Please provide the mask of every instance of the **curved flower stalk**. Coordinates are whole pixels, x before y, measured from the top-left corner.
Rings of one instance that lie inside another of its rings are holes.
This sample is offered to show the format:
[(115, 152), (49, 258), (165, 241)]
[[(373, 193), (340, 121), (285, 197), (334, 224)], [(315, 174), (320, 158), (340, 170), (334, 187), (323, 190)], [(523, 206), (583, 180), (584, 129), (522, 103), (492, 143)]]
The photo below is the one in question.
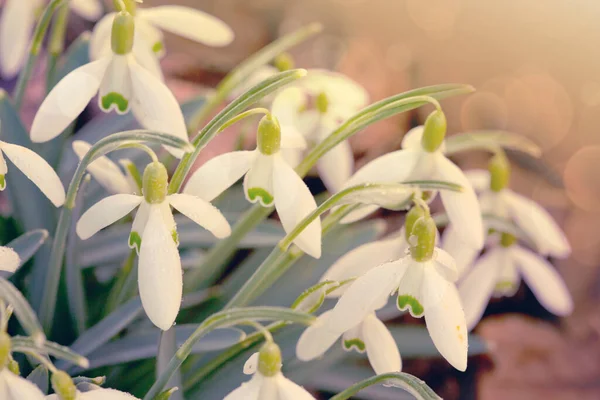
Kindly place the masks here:
[[(24, 65), (34, 26), (36, 19), (36, 15), (39, 10), (47, 1), (42, 0), (5, 0), (0, 21), (0, 73), (4, 79), (10, 79), (16, 76)], [(93, 21), (97, 20), (102, 14), (102, 6), (100, 0), (70, 0), (69, 4), (72, 10), (84, 18)]]
[[(285, 231), (290, 233), (301, 220), (317, 208), (316, 203), (304, 181), (283, 158), (282, 151), (288, 148), (304, 148), (306, 143), (302, 135), (292, 131), (282, 131), (276, 118), (268, 113), (259, 124), (257, 136), (258, 147), (252, 151), (237, 151), (217, 156), (209, 161), (192, 174), (183, 192), (197, 196), (207, 201), (212, 200), (232, 185), (244, 175), (244, 192), (247, 200), (253, 203), (259, 203), (264, 207), (275, 206)], [(321, 252), (321, 226), (319, 217), (306, 227), (293, 242), (309, 255), (319, 259)]]
[(312, 349), (307, 350), (313, 354), (318, 352), (317, 346), (328, 348), (339, 336), (355, 327), (384, 305), (391, 294), (397, 293), (397, 305), (400, 310), (408, 310), (413, 317), (425, 317), (428, 331), (437, 349), (450, 364), (462, 371), (466, 370), (468, 341), (464, 313), (455, 284), (457, 273), (454, 261), (449, 254), (435, 246), (436, 234), (436, 226), (426, 210), (416, 207), (409, 212), (406, 229), (411, 232), (409, 243), (409, 254), (395, 261), (388, 262), (373, 268), (354, 281), (342, 295), (328, 317), (324, 319), (320, 343), (313, 340)]
[(8, 167), (4, 158), (4, 155), (29, 179), (33, 182), (48, 199), (57, 207), (63, 206), (65, 199), (65, 191), (61, 181), (53, 169), (43, 158), (33, 151), (25, 147), (12, 144), (6, 142), (0, 141), (0, 191), (4, 190), (6, 186), (5, 176), (8, 171)]
[[(310, 70), (308, 75), (294, 86), (283, 90), (273, 99), (272, 112), (279, 120), (284, 132), (288, 130), (304, 135), (309, 145), (308, 149), (312, 148), (327, 137), (347, 119), (369, 103), (369, 96), (363, 87), (343, 74), (322, 70)], [(353, 172), (354, 160), (352, 150), (348, 141), (343, 141), (320, 158), (316, 165), (319, 175), (330, 192), (335, 192), (341, 189)], [(283, 151), (285, 158), (294, 167), (298, 165), (307, 149), (291, 149)]]
[[(124, 0), (127, 10), (135, 19), (135, 36), (133, 48), (133, 53), (143, 66), (161, 75), (157, 59), (166, 53), (161, 29), (205, 45), (216, 47), (226, 46), (234, 40), (234, 34), (231, 28), (221, 20), (209, 14), (193, 8), (174, 5), (167, 5), (150, 8), (138, 8), (135, 0)], [(109, 13), (96, 24), (90, 40), (90, 59), (98, 60), (111, 50), (111, 29), (112, 21), (117, 13)], [(148, 54), (154, 54), (149, 59)]]
[(244, 373), (248, 375), (253, 375), (250, 381), (246, 382), (225, 397), (224, 400), (286, 400), (290, 399), (299, 400), (314, 400), (315, 398), (303, 388), (285, 377), (281, 372), (281, 353), (279, 348), (275, 343), (268, 341), (261, 349), (258, 353), (255, 353), (249, 358), (244, 367)]
[(177, 248), (178, 240), (175, 222), (170, 207), (172, 206), (182, 213), (220, 238), (230, 235), (230, 226), (219, 210), (203, 199), (187, 194), (177, 194), (167, 195), (167, 172), (165, 166), (157, 162), (153, 162), (146, 167), (143, 178), (143, 196), (128, 194), (118, 194), (105, 198), (86, 211), (77, 223), (76, 230), (80, 238), (84, 240), (90, 237), (100, 230), (128, 214), (135, 208), (139, 207), (134, 220), (129, 240), (129, 246), (136, 249), (139, 255), (139, 263), (138, 278), (140, 295), (144, 309), (152, 322), (161, 329), (166, 330), (172, 326), (179, 310), (182, 294), (182, 275), (181, 262)]
[[(365, 165), (348, 180), (343, 187), (347, 187), (368, 182), (399, 182), (415, 179), (437, 179), (457, 183), (463, 187), (463, 191), (459, 193), (444, 190), (440, 195), (448, 216), (452, 223), (461, 228), (459, 233), (465, 243), (480, 250), (484, 244), (484, 234), (479, 202), (471, 184), (460, 169), (444, 155), (444, 140), (446, 129), (446, 121), (442, 112), (438, 110), (433, 112), (427, 119), (424, 126), (417, 127), (408, 132), (402, 143), (403, 149), (382, 156)], [(366, 206), (347, 216), (343, 222), (352, 222), (364, 217), (377, 209), (377, 206)]]
[[(125, 159), (118, 160), (125, 169), (126, 173), (122, 172), (121, 168), (109, 158), (106, 155), (98, 158), (88, 165), (87, 170), (106, 191), (112, 194), (126, 193), (133, 194), (139, 194), (140, 190), (137, 178), (134, 174), (137, 173), (137, 169), (133, 170), (135, 166), (131, 160)], [(89, 143), (81, 140), (75, 140), (72, 144), (73, 149), (80, 161), (92, 147)]]
[(54, 389), (56, 393), (45, 397), (46, 400), (137, 400), (139, 399), (128, 393), (119, 391), (114, 389), (95, 387), (91, 390), (83, 392), (79, 390), (69, 375), (63, 371), (57, 371), (53, 373), (51, 381)]
[[(133, 17), (123, 11), (114, 17), (112, 28), (112, 46), (110, 54), (76, 69), (62, 79), (52, 90), (44, 100), (34, 119), (31, 131), (31, 139), (35, 142), (44, 142), (52, 139), (58, 135), (82, 112), (94, 95), (99, 92), (98, 105), (105, 112), (115, 111), (119, 114), (125, 114), (131, 110), (140, 124), (147, 129), (167, 133), (187, 141), (187, 133), (182, 112), (172, 92), (158, 79), (138, 62), (132, 52), (134, 37)], [(181, 157), (184, 152), (171, 148), (167, 148), (174, 156)]]

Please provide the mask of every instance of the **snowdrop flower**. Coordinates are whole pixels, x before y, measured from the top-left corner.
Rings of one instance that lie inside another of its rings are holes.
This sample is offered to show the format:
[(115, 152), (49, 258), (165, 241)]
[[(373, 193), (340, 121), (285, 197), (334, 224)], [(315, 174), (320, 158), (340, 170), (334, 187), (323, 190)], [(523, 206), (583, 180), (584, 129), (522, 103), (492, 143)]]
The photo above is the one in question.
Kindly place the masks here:
[(11, 349), (11, 340), (8, 334), (2, 331), (0, 334), (0, 399), (7, 400), (43, 400), (45, 396), (36, 385), (12, 372), (8, 367)]
[(139, 255), (138, 283), (141, 300), (144, 308), (150, 319), (155, 325), (164, 330), (169, 329), (173, 323), (179, 310), (182, 294), (182, 273), (180, 256), (177, 248), (178, 242), (176, 227), (171, 210), (171, 206), (218, 237), (223, 238), (230, 234), (230, 226), (219, 210), (206, 201), (188, 194), (175, 194), (167, 195), (167, 187), (168, 181), (166, 168), (160, 162), (153, 162), (147, 166), (143, 176), (143, 196), (128, 194), (117, 194), (101, 200), (85, 212), (77, 223), (76, 230), (80, 238), (84, 240), (128, 214), (135, 208), (139, 207), (134, 220), (129, 240), (129, 246), (136, 249)]
[(267, 342), (258, 353), (253, 354), (244, 366), (244, 373), (252, 376), (251, 380), (243, 384), (225, 397), (223, 400), (316, 400), (313, 396), (303, 388), (285, 377), (281, 372), (281, 353), (279, 348), (274, 342)]
[[(10, 79), (14, 77), (24, 65), (36, 19), (39, 10), (45, 5), (46, 1), (42, 0), (5, 0), (3, 10), (0, 20), (0, 70), (1, 74), (4, 79)], [(100, 0), (71, 0), (69, 4), (72, 10), (81, 16), (89, 20), (95, 20), (99, 18), (102, 13), (102, 6)]]
[[(88, 165), (87, 170), (102, 187), (112, 194), (126, 193), (137, 194), (140, 192), (138, 183), (136, 181), (137, 169), (131, 160), (125, 159), (118, 160), (127, 173), (122, 172), (118, 165), (105, 155), (98, 158)], [(83, 159), (92, 146), (87, 142), (80, 140), (75, 140), (72, 144), (73, 149), (80, 161)]]
[[(446, 129), (446, 121), (444, 115), (441, 111), (434, 111), (427, 119), (424, 126), (417, 127), (408, 132), (403, 141), (401, 150), (386, 154), (368, 163), (352, 176), (343, 188), (365, 183), (382, 183), (426, 179), (437, 179), (458, 184), (463, 187), (463, 192), (442, 191), (440, 195), (446, 211), (451, 222), (460, 228), (459, 232), (464, 242), (477, 249), (482, 249), (484, 242), (484, 233), (480, 208), (476, 194), (471, 184), (460, 169), (444, 155), (444, 140)], [(376, 210), (377, 206), (365, 206), (346, 217), (345, 222), (355, 221)]]
[[(124, 0), (127, 10), (135, 19), (135, 38), (133, 52), (143, 66), (161, 75), (156, 56), (164, 56), (163, 30), (203, 44), (215, 47), (220, 47), (228, 45), (233, 41), (234, 35), (230, 27), (218, 18), (193, 8), (174, 5), (167, 5), (150, 8), (138, 8), (135, 0)], [(96, 24), (90, 40), (90, 59), (96, 60), (102, 57), (110, 50), (111, 38), (111, 24), (116, 13), (109, 13)], [(154, 56), (148, 58), (148, 53)]]
[(97, 389), (91, 390), (84, 392), (79, 391), (68, 374), (63, 371), (57, 371), (53, 373), (51, 380), (52, 385), (56, 393), (51, 395), (45, 396), (46, 400), (139, 400), (139, 399), (127, 393), (112, 389), (98, 387)]
[[(162, 82), (141, 66), (131, 52), (133, 45), (133, 17), (126, 13), (120, 13), (114, 16), (112, 28), (112, 51), (108, 55), (74, 70), (61, 80), (46, 97), (34, 119), (31, 131), (31, 137), (34, 142), (44, 142), (52, 139), (61, 133), (83, 110), (95, 94), (99, 93), (98, 104), (105, 113), (115, 109), (118, 114), (124, 114), (131, 110), (141, 125), (148, 129), (171, 134), (187, 141), (187, 132), (182, 112), (173, 94)], [(183, 154), (181, 150), (169, 149), (173, 154), (179, 157)]]
[(33, 182), (48, 199), (57, 207), (63, 206), (65, 199), (65, 191), (61, 181), (53, 169), (43, 158), (33, 151), (25, 147), (0, 141), (0, 191), (4, 190), (6, 186), (6, 181), (5, 176), (9, 170), (5, 160), (4, 155), (29, 179)]
[[(186, 186), (184, 192), (197, 196), (207, 201), (211, 201), (245, 175), (243, 185), (247, 200), (253, 203), (259, 202), (263, 207), (269, 207), (274, 204), (285, 231), (289, 232), (306, 216), (316, 208), (316, 203), (307, 186), (290, 165), (286, 162), (281, 153), (285, 148), (303, 148), (306, 144), (304, 138), (295, 132), (281, 130), (277, 119), (270, 114), (260, 120), (257, 136), (257, 148), (252, 151), (235, 151), (218, 156), (210, 160), (193, 173)], [(304, 229), (294, 242), (301, 250), (318, 259), (321, 254), (321, 229), (320, 220), (318, 217)]]
[(569, 315), (573, 309), (573, 301), (564, 282), (552, 265), (546, 259), (535, 253), (518, 245), (515, 237), (509, 234), (503, 233), (499, 245), (487, 251), (466, 274), (459, 284), (459, 290), (462, 302), (464, 306), (468, 330), (473, 329), (480, 320), (491, 297), (511, 296), (515, 294), (519, 286), (522, 277), (531, 289), (538, 300), (546, 309), (556, 315), (563, 316)]
[[(286, 71), (294, 68), (294, 61), (289, 53), (280, 53), (273, 61), (273, 65), (264, 65), (255, 70), (251, 75), (237, 86), (230, 94), (230, 101), (238, 97), (256, 85), (280, 72)], [(277, 91), (259, 100), (259, 104), (266, 106), (271, 104)]]
[(407, 230), (411, 232), (409, 254), (396, 261), (385, 263), (372, 269), (354, 281), (341, 297), (328, 318), (323, 329), (331, 335), (347, 331), (355, 327), (374, 311), (381, 307), (392, 293), (397, 293), (397, 305), (400, 310), (408, 310), (413, 317), (424, 317), (430, 335), (437, 349), (450, 364), (462, 371), (466, 370), (468, 341), (464, 313), (455, 284), (457, 273), (454, 261), (445, 251), (435, 247), (436, 229), (435, 224), (429, 215), (419, 208), (413, 208), (412, 213), (421, 213), (422, 217), (416, 218), (412, 217), (406, 221), (415, 221), (412, 227), (406, 226)]
[[(344, 75), (322, 70), (313, 70), (294, 87), (286, 88), (277, 95), (273, 101), (272, 112), (280, 121), (283, 132), (291, 131), (297, 134), (303, 134), (307, 140), (310, 148), (322, 141), (340, 125), (345, 120), (354, 114), (368, 103), (369, 98), (365, 89), (357, 83)], [(332, 192), (338, 191), (351, 176), (354, 164), (354, 157), (349, 143), (344, 141), (321, 157), (317, 163), (317, 170), (326, 187)], [(291, 149), (284, 152), (286, 158), (294, 167), (299, 163), (304, 153), (304, 149)]]

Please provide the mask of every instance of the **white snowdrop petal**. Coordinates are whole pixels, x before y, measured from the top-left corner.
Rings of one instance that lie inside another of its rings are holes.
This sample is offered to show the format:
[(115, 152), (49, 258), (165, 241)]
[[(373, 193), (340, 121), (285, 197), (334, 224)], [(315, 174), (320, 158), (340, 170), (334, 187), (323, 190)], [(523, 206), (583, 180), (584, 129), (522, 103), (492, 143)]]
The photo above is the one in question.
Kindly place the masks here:
[(421, 140), (423, 135), (424, 127), (423, 125), (412, 128), (404, 135), (401, 144), (402, 149), (420, 150), (422, 149)]
[(569, 315), (573, 310), (573, 300), (562, 278), (559, 274), (549, 262), (538, 255), (517, 245), (513, 245), (511, 249), (511, 253), (515, 259), (524, 279), (533, 292), (540, 303), (549, 311), (557, 315), (562, 316)]
[(0, 271), (15, 272), (20, 265), (21, 261), (19, 256), (11, 247), (0, 246)]
[(35, 21), (35, 11), (36, 3), (22, 0), (6, 0), (2, 12), (0, 19), (0, 69), (4, 78), (9, 79), (15, 77), (24, 64), (30, 42)]
[(346, 183), (343, 187), (349, 187), (365, 183), (398, 183), (407, 180), (411, 175), (413, 169), (419, 158), (420, 152), (411, 150), (398, 150), (381, 156), (370, 162), (357, 171)]
[[(177, 101), (172, 93), (167, 86), (132, 58), (129, 61), (129, 65), (131, 76), (133, 95), (131, 107), (136, 119), (147, 129), (170, 134), (174, 136), (187, 141), (187, 130), (182, 112)], [(179, 158), (183, 156), (183, 151), (167, 147), (166, 149), (173, 155)]]
[(102, 3), (98, 0), (70, 0), (69, 5), (77, 14), (90, 21), (94, 21), (98, 19), (102, 15), (103, 11)]
[(251, 375), (255, 373), (257, 370), (259, 359), (259, 353), (255, 351), (246, 362), (244, 365), (243, 369), (243, 373), (247, 375)]
[(307, 144), (300, 128), (299, 114), (299, 110), (306, 102), (306, 95), (299, 87), (291, 87), (283, 90), (277, 94), (273, 101), (271, 108), (271, 113), (278, 119), (281, 129), (281, 145), (282, 149), (290, 149), (288, 148), (302, 149), (306, 148)]
[(336, 146), (320, 158), (317, 163), (317, 168), (319, 175), (329, 192), (333, 193), (342, 189), (352, 174), (354, 166), (354, 158), (351, 146), (348, 141), (344, 141)]
[(454, 258), (447, 252), (440, 248), (436, 247), (434, 254), (434, 259), (436, 263), (437, 269), (445, 278), (454, 283), (458, 278), (458, 270)]
[(303, 361), (309, 361), (323, 355), (337, 340), (341, 335), (343, 331), (337, 331), (327, 324), (327, 322), (331, 315), (332, 311), (330, 310), (320, 315), (309, 327), (304, 330), (299, 339), (296, 346), (296, 356)]
[(457, 231), (453, 224), (449, 224), (445, 229), (442, 235), (442, 248), (454, 259), (459, 278), (472, 264), (480, 252), (481, 251), (465, 243), (461, 236)]
[(262, 206), (272, 206), (274, 202), (273, 175), (274, 161), (275, 155), (265, 155), (256, 150), (256, 154), (253, 160), (252, 165), (245, 176), (243, 182), (243, 186), (246, 199), (251, 203), (255, 203), (259, 202)]
[(502, 193), (503, 198), (506, 202), (512, 216), (521, 229), (526, 232), (537, 245), (540, 253), (560, 258), (567, 258), (571, 252), (571, 248), (563, 232), (548, 212), (541, 206), (535, 202), (510, 190), (504, 190)]
[(466, 272), (464, 278), (460, 283), (458, 288), (465, 315), (466, 324), (469, 331), (475, 327), (481, 319), (489, 301), (492, 296), (497, 280), (499, 272), (503, 266), (503, 263), (507, 262), (506, 251), (500, 248), (496, 248), (486, 253), (473, 265), (472, 269)]
[(105, 112), (115, 111), (121, 115), (126, 114), (129, 110), (131, 105), (132, 91), (132, 85), (129, 68), (129, 60), (132, 55), (120, 55), (114, 54), (107, 68), (103, 79), (99, 89), (98, 106)]
[(128, 246), (133, 249), (135, 249), (139, 256), (139, 254), (141, 245), (142, 237), (148, 218), (150, 208), (150, 204), (149, 204), (144, 201), (142, 201), (136, 212), (133, 222), (130, 234), (128, 241)]
[(317, 95), (322, 92), (327, 96), (330, 105), (352, 110), (357, 110), (367, 104), (369, 100), (369, 96), (366, 90), (360, 84), (343, 74), (323, 69), (311, 69), (307, 77), (300, 81), (299, 85), (310, 91), (312, 95)]
[(489, 191), (491, 182), (491, 176), (489, 171), (484, 169), (474, 169), (470, 170), (464, 171), (464, 173), (467, 178), (476, 192), (482, 192)]
[(54, 170), (43, 158), (33, 151), (25, 147), (3, 142), (1, 144), (3, 152), (6, 156), (27, 178), (31, 180), (50, 201), (57, 207), (62, 206), (65, 200), (65, 191), (60, 179)]
[(194, 195), (207, 201), (211, 201), (231, 186), (245, 174), (250, 169), (257, 154), (257, 151), (236, 151), (217, 156), (209, 160), (194, 172), (193, 172), (184, 189), (184, 193)]
[(5, 389), (5, 393), (9, 396), (4, 400), (44, 400), (45, 396), (35, 384), (11, 372), (5, 367), (0, 373), (0, 381), (4, 381)]
[(114, 389), (106, 388), (98, 388), (100, 389), (93, 390), (83, 393), (81, 393), (80, 398), (82, 400), (138, 400), (138, 398), (128, 393), (119, 391)]
[(31, 141), (36, 142), (44, 142), (52, 139), (59, 135), (84, 109), (98, 91), (111, 58), (107, 57), (90, 63), (76, 69), (59, 81), (46, 97), (42, 103), (34, 119), (31, 130)]
[(454, 285), (450, 285), (446, 289), (442, 300), (437, 305), (427, 308), (425, 314), (425, 319), (428, 331), (436, 347), (442, 356), (455, 368), (461, 371), (465, 371), (467, 366), (468, 342), (468, 336), (466, 326), (465, 317), (458, 292)]
[(277, 380), (278, 392), (279, 396), (275, 400), (315, 400), (315, 398), (307, 391), (302, 387), (290, 380), (286, 378), (282, 375), (281, 375), (276, 378)]
[(384, 264), (372, 269), (352, 283), (346, 291), (340, 298), (327, 322), (330, 327), (338, 331), (343, 332), (348, 330), (360, 323), (368, 314), (381, 307), (391, 294), (397, 287), (400, 280), (403, 276), (409, 264), (406, 257), (400, 260)]
[[(380, 265), (385, 262), (393, 261), (401, 257), (407, 248), (407, 244), (402, 236), (395, 236), (388, 239), (372, 242), (358, 247), (347, 253), (336, 261), (325, 273), (320, 280), (323, 281), (336, 281), (340, 282), (355, 277), (360, 277), (368, 271)], [(326, 297), (338, 297), (344, 293), (350, 284), (347, 284), (329, 293)]]
[(401, 371), (402, 366), (400, 354), (396, 343), (392, 335), (383, 322), (378, 319), (373, 313), (366, 317), (362, 324), (362, 335), (365, 342), (368, 359), (376, 374), (380, 374)]
[(450, 191), (441, 191), (440, 195), (446, 211), (451, 222), (458, 230), (463, 240), (473, 247), (479, 249), (483, 248), (484, 242), (484, 230), (479, 203), (476, 195), (470, 183), (460, 169), (441, 153), (436, 156), (436, 175), (443, 180), (462, 185), (463, 191), (459, 193)]
[(168, 197), (169, 204), (189, 218), (212, 233), (218, 238), (228, 237), (231, 233), (230, 225), (220, 211), (210, 203), (198, 197), (187, 194), (173, 194)]
[(195, 9), (187, 7), (172, 5), (166, 5), (140, 10), (138, 10), (139, 17), (144, 19), (156, 26), (180, 36), (211, 46), (225, 46), (233, 42), (234, 34), (230, 27), (221, 20), (211, 15)]
[(165, 226), (161, 209), (159, 205), (153, 205), (150, 209), (147, 223), (143, 233), (138, 266), (138, 279), (140, 296), (143, 307), (150, 320), (158, 327), (163, 330), (168, 330), (173, 324), (180, 308), (182, 293), (182, 271), (180, 257), (175, 243), (172, 238), (169, 228)]
[(142, 202), (143, 197), (129, 194), (117, 194), (104, 198), (89, 208), (81, 217), (77, 223), (76, 228), (76, 232), (81, 239), (85, 240), (92, 236), (100, 230), (115, 222), (129, 213)]
[(257, 373), (247, 382), (242, 383), (242, 385), (227, 395), (223, 400), (263, 400), (259, 398), (259, 393), (264, 379), (261, 375)]
[(90, 60), (94, 61), (111, 54), (112, 53), (111, 44), (111, 34), (114, 18), (116, 14), (115, 11), (107, 14), (99, 21), (95, 25), (90, 39), (89, 48), (89, 52)]
[(397, 292), (397, 298), (396, 300), (398, 309), (402, 311), (407, 310), (414, 317), (419, 318), (423, 316), (424, 308), (425, 306), (421, 288), (423, 283), (425, 268), (419, 263), (412, 261), (411, 256), (406, 256), (407, 260), (410, 259), (411, 262), (406, 272), (402, 277), (398, 285)]
[[(296, 226), (304, 218), (316, 209), (317, 205), (310, 191), (304, 182), (297, 174), (283, 159), (280, 155), (274, 157), (273, 172), (273, 185), (275, 201), (275, 207), (284, 229), (287, 233), (291, 232)], [(301, 250), (315, 258), (321, 257), (321, 222), (319, 216), (303, 230), (294, 241), (294, 242)]]
[[(112, 194), (125, 193), (131, 193), (131, 187), (127, 178), (116, 163), (115, 163), (106, 156), (103, 156), (98, 158), (88, 165), (87, 169), (93, 177), (97, 180), (99, 184)], [(75, 140), (72, 144), (73, 149), (80, 161), (82, 160), (92, 146), (87, 142), (80, 140)]]
[[(2, 143), (0, 140), (0, 176), (2, 176), (3, 177), (8, 171), (7, 165), (3, 154), (2, 151)], [(0, 190), (2, 190), (5, 188), (1, 186), (0, 185)]]

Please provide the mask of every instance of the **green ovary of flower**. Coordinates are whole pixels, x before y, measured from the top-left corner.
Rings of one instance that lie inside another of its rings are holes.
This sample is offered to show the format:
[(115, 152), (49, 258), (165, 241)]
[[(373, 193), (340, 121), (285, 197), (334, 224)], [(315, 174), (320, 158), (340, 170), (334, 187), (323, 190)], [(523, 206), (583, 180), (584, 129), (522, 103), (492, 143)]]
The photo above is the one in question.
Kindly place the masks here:
[(363, 352), (365, 351), (366, 347), (365, 343), (361, 340), (357, 338), (353, 339), (343, 341), (343, 345), (345, 349), (349, 351), (353, 349), (353, 348), (362, 353)]
[(0, 371), (6, 366), (8, 362), (10, 357), (11, 347), (11, 340), (9, 335), (5, 332), (0, 332)]
[(413, 259), (418, 262), (425, 262), (432, 259), (435, 249), (436, 230), (437, 230), (435, 223), (430, 216), (427, 215), (420, 218), (415, 222), (410, 236), (413, 243), (410, 243), (410, 252)]
[(276, 68), (281, 72), (293, 69), (294, 67), (294, 61), (292, 57), (289, 53), (281, 53), (275, 58), (273, 63)]
[(77, 397), (77, 391), (75, 386), (71, 378), (66, 372), (62, 371), (57, 371), (53, 373), (51, 380), (52, 386), (60, 399), (63, 400), (75, 400)]
[(510, 164), (507, 158), (503, 152), (498, 152), (491, 158), (488, 164), (488, 170), (490, 173), (490, 189), (495, 192), (499, 192), (508, 186), (510, 178)]
[(148, 164), (143, 175), (143, 186), (142, 190), (146, 201), (150, 204), (161, 204), (165, 199), (167, 194), (168, 184), (168, 174), (164, 165), (159, 162), (155, 162)]
[(120, 12), (115, 16), (112, 27), (111, 36), (111, 46), (113, 53), (120, 55), (128, 54), (132, 51), (134, 40), (134, 31), (135, 29), (133, 16), (127, 12)]
[(409, 295), (399, 295), (397, 298), (397, 306), (399, 310), (404, 311), (409, 309), (412, 316), (418, 317), (422, 316), (424, 312), (424, 308), (420, 302), (414, 297)]
[(436, 110), (429, 115), (425, 121), (421, 143), (424, 150), (428, 152), (433, 152), (437, 151), (444, 141), (447, 127), (446, 119), (444, 113), (440, 110)]
[(258, 370), (260, 374), (266, 377), (271, 377), (277, 375), (281, 370), (282, 362), (281, 357), (281, 353), (280, 349), (278, 345), (272, 342), (266, 342), (263, 346), (259, 352), (258, 363)]
[(260, 152), (265, 155), (272, 155), (277, 153), (280, 151), (281, 141), (281, 129), (278, 120), (271, 114), (267, 114), (259, 122), (257, 134), (257, 145)]
[(257, 188), (252, 188), (248, 189), (248, 196), (250, 200), (250, 201), (254, 202), (258, 200), (259, 199), (261, 199), (261, 203), (266, 206), (268, 206), (272, 204), (274, 200), (274, 197), (268, 192), (266, 190), (262, 188), (256, 187)]
[(102, 97), (101, 101), (102, 105), (102, 109), (105, 111), (110, 111), (111, 107), (115, 105), (119, 112), (124, 113), (128, 110), (129, 104), (128, 100), (121, 94), (116, 92), (111, 92)]
[(409, 241), (414, 225), (417, 220), (425, 215), (425, 211), (420, 207), (412, 207), (408, 212), (405, 217), (405, 234), (406, 240), (410, 243)]

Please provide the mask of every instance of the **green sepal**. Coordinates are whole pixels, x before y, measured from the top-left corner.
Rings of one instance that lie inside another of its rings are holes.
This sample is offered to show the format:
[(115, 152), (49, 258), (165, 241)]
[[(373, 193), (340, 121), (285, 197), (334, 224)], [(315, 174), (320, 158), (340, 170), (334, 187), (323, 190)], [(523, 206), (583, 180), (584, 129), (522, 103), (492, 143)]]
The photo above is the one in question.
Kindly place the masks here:
[(354, 339), (347, 340), (343, 340), (343, 346), (345, 350), (350, 351), (354, 349), (356, 351), (360, 353), (361, 353), (365, 352), (366, 348), (365, 342), (358, 338), (354, 338)]
[(121, 94), (117, 92), (111, 92), (101, 97), (101, 106), (102, 110), (106, 112), (110, 112), (114, 108), (121, 114), (125, 114), (129, 109), (129, 101)]
[(268, 192), (264, 189), (259, 187), (254, 187), (256, 188), (251, 188), (247, 190), (248, 197), (251, 202), (255, 202), (260, 199), (261, 204), (266, 207), (271, 206), (274, 201), (274, 197)]
[(408, 310), (412, 316), (417, 318), (422, 316), (424, 312), (424, 308), (422, 304), (413, 296), (409, 295), (398, 295), (397, 300), (397, 306), (400, 311), (404, 311)]

